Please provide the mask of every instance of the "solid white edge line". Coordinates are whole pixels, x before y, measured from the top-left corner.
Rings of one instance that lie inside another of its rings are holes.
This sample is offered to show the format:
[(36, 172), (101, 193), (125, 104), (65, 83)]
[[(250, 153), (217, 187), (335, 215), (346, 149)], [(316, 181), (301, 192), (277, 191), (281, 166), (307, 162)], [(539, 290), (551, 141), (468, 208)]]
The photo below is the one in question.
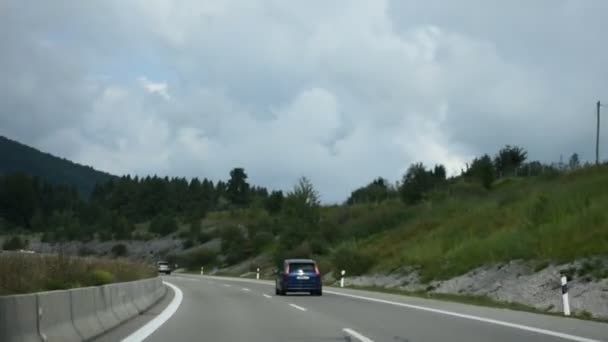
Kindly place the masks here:
[(265, 294), (262, 295), (267, 298), (272, 298), (272, 296)]
[(183, 294), (181, 290), (176, 286), (168, 282), (163, 281), (163, 283), (171, 288), (175, 293), (174, 297), (169, 305), (157, 316), (132, 334), (121, 340), (123, 342), (141, 342), (153, 333), (159, 328), (168, 320), (173, 316), (178, 309), (183, 299)]
[[(348, 294), (329, 290), (324, 290), (324, 292), (337, 295), (365, 300), (398, 306), (441, 314), (493, 324), (522, 330), (561, 338), (578, 342), (606, 342), (600, 340), (592, 339), (545, 329), (539, 328), (487, 318), (471, 315), (420, 306), (369, 297)], [(255, 280), (210, 276), (213, 279), (220, 279), (238, 282), (246, 282), (271, 286), (275, 286), (273, 283), (261, 280)]]
[(343, 331), (348, 334), (352, 336), (362, 342), (374, 342), (374, 341), (368, 338), (353, 330), (348, 328), (344, 328)]
[(436, 309), (415, 305), (374, 298), (355, 295), (325, 290), (326, 293), (370, 301), (398, 306), (435, 313), (462, 318), (513, 328), (566, 339), (579, 342), (602, 342), (602, 341), (553, 331), (519, 324), (506, 322), (477, 316)]
[(290, 303), (289, 305), (292, 307), (302, 311), (307, 311), (307, 309), (302, 307), (295, 304)]

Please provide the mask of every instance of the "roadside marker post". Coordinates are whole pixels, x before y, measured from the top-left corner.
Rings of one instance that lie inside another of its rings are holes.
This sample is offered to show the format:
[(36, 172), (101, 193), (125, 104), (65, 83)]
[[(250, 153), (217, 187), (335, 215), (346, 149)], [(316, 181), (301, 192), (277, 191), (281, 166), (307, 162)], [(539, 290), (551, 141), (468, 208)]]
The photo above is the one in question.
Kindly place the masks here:
[(343, 288), (344, 286), (344, 276), (346, 271), (344, 270), (341, 271), (340, 287)]
[(260, 268), (257, 268), (256, 279), (259, 280), (260, 276)]
[(561, 288), (562, 292), (563, 304), (564, 315), (566, 316), (570, 316), (570, 309), (568, 293), (567, 277), (562, 275), (561, 280)]
[(199, 274), (204, 275), (204, 267), (201, 267), (201, 273)]

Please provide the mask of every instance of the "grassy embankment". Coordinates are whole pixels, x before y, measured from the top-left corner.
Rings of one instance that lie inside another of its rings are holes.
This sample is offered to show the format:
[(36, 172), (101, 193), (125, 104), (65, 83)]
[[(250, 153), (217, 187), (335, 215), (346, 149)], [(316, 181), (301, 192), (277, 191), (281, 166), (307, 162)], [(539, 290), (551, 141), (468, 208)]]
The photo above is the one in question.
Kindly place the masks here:
[[(361, 260), (369, 266), (359, 272), (377, 272), (386, 273), (405, 265), (418, 266), (424, 280), (447, 279), (488, 263), (504, 262), (516, 259), (535, 260), (541, 265), (551, 262), (566, 262), (577, 258), (608, 254), (608, 166), (583, 169), (565, 174), (555, 174), (536, 177), (501, 179), (489, 191), (477, 184), (460, 182), (430, 194), (424, 203), (409, 207), (397, 200), (374, 204), (324, 207), (321, 214), (325, 229), (335, 229), (335, 240), (325, 255), (314, 255), (325, 270), (337, 268), (335, 252), (338, 248), (355, 249), (363, 256)], [(271, 219), (261, 211), (245, 211), (233, 213), (211, 213), (207, 219), (208, 223), (218, 227), (229, 224), (259, 225)], [(606, 270), (587, 270), (600, 278), (608, 276)], [(271, 253), (274, 247), (271, 243), (264, 251)]]
[(72, 257), (57, 255), (31, 254), (17, 253), (0, 253), (0, 295), (18, 294), (90, 286), (96, 286), (111, 283), (137, 280), (156, 276), (156, 270), (153, 265), (130, 262), (125, 260), (116, 259), (112, 260), (108, 259)]

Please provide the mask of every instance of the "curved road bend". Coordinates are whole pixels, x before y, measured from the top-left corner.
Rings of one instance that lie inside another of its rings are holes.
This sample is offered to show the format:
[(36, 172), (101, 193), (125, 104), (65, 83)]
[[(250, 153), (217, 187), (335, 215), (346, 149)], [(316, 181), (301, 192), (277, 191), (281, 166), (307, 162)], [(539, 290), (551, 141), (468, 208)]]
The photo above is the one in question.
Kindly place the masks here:
[[(378, 342), (382, 341), (405, 342), (437, 341), (464, 342), (487, 341), (499, 342), (514, 341), (574, 341), (583, 342), (608, 341), (608, 324), (500, 309), (354, 290), (326, 288), (323, 297), (297, 295), (275, 296), (272, 282), (190, 275), (165, 276), (166, 281), (178, 287), (183, 295), (183, 300), (173, 315), (144, 339), (151, 342), (210, 341), (298, 341), (347, 341)], [(126, 329), (134, 331), (140, 328), (133, 325), (121, 328), (123, 336), (114, 335), (112, 339), (117, 340), (124, 337)]]

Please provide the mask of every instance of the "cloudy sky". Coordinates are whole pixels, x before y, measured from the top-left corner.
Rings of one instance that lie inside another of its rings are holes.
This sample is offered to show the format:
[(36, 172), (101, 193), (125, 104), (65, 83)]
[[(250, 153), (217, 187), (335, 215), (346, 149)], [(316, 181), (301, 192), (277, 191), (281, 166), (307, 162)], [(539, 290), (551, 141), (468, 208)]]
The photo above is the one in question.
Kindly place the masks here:
[[(473, 156), (496, 151), (507, 143), (526, 147), (531, 158), (552, 163), (577, 151), (583, 160), (594, 160), (596, 100), (608, 100), (608, 0), (417, 1), (397, 0), (342, 1), (164, 0), (51, 1), (1, 0), (0, 4), (0, 134), (52, 153), (117, 174), (146, 174), (225, 179), (231, 167), (244, 166), (253, 183), (288, 190), (300, 176), (310, 177), (326, 202), (343, 201), (351, 190), (381, 175), (395, 182), (412, 162), (441, 163), (455, 173)], [(603, 143), (602, 159), (608, 159), (608, 132)]]

